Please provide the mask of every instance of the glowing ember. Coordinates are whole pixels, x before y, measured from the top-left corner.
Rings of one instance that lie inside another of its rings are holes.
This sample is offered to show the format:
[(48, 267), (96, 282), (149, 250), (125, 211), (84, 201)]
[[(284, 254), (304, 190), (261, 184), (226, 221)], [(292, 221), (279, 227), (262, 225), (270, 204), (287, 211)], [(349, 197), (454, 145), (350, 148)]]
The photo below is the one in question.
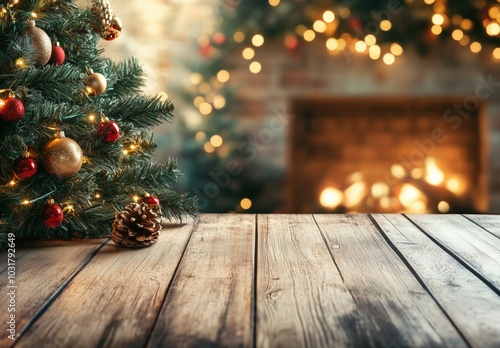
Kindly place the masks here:
[(334, 188), (330, 187), (328, 187), (321, 192), (320, 197), (320, 203), (323, 207), (331, 209), (334, 209), (339, 206), (342, 202), (344, 197), (343, 196), (342, 192)]
[(349, 208), (357, 205), (364, 199), (366, 188), (366, 184), (363, 182), (357, 182), (349, 186), (345, 191), (345, 206)]
[(444, 173), (437, 167), (435, 159), (431, 157), (430, 157), (425, 160), (426, 167), (426, 173), (425, 180), (430, 184), (436, 186), (442, 184), (444, 180)]

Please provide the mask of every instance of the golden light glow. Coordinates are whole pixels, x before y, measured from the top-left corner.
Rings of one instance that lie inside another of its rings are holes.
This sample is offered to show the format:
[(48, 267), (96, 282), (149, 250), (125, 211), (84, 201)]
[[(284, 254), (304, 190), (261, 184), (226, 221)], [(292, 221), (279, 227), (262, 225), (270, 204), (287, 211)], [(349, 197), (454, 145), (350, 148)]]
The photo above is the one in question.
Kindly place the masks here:
[(498, 60), (500, 60), (500, 48), (495, 48), (493, 51), (493, 57)]
[(355, 45), (355, 50), (361, 53), (366, 51), (367, 47), (366, 43), (363, 41), (357, 41)]
[(257, 34), (252, 37), (252, 43), (255, 47), (259, 47), (263, 45), (264, 43), (264, 37), (262, 35), (258, 34)]
[(371, 46), (376, 44), (376, 37), (374, 35), (370, 34), (368, 36), (367, 34), (365, 38), (364, 39), (364, 43), (365, 41), (366, 45)]
[(462, 30), (458, 29), (457, 29), (452, 32), (452, 38), (457, 41), (459, 41), (463, 38), (464, 34)]
[(434, 11), (437, 13), (444, 13), (446, 10), (446, 6), (441, 2), (436, 2), (433, 7)]
[(401, 203), (405, 208), (409, 208), (416, 202), (422, 199), (423, 195), (421, 191), (411, 184), (405, 183), (401, 188), (399, 195), (399, 199)]
[(391, 53), (387, 53), (383, 56), (383, 60), (386, 65), (392, 65), (395, 61), (395, 56)]
[(442, 202), (439, 202), (438, 207), (437, 207), (440, 213), (448, 213), (450, 209), (450, 207), (448, 203), (444, 201), (440, 201)]
[(94, 122), (96, 118), (96, 115), (92, 113), (88, 115), (88, 118), (90, 122)]
[(313, 28), (316, 32), (320, 33), (324, 33), (326, 31), (327, 27), (325, 22), (321, 20), (316, 20), (313, 24)]
[(460, 27), (464, 30), (471, 30), (473, 27), (473, 22), (469, 19), (463, 19), (461, 23), (460, 22)]
[(425, 3), (429, 5), (433, 4), (435, 1), (436, 0), (424, 0)]
[(337, 40), (338, 46), (338, 50), (342, 50), (346, 48), (347, 44), (346, 40), (342, 38), (340, 38)]
[(433, 25), (431, 28), (431, 32), (435, 35), (439, 35), (441, 34), (443, 29), (442, 28), (440, 25)]
[(214, 108), (218, 110), (222, 109), (226, 105), (226, 101), (224, 97), (220, 95), (216, 95), (214, 98), (213, 103)]
[(304, 40), (310, 42), (314, 40), (316, 36), (315, 32), (313, 30), (307, 29), (303, 34), (303, 36)]
[(371, 190), (372, 196), (375, 198), (380, 198), (384, 196), (388, 196), (390, 192), (390, 188), (389, 187), (386, 183), (382, 182), (379, 182), (372, 185)]
[(201, 104), (199, 108), (201, 114), (204, 115), (209, 115), (212, 111), (213, 110), (212, 105), (206, 102), (205, 102)]
[(68, 212), (73, 212), (75, 210), (73, 205), (69, 204), (71, 205), (67, 205), (64, 210), (66, 210)]
[(328, 10), (323, 13), (323, 21), (327, 23), (332, 23), (335, 19), (335, 15), (332, 11)]
[(134, 195), (133, 197), (133, 201), (136, 202), (137, 202), (141, 199), (140, 198), (138, 195)]
[(403, 54), (403, 48), (397, 43), (393, 43), (391, 46), (390, 50), (393, 55), (395, 56), (399, 56)]
[(194, 99), (193, 103), (198, 109), (205, 101), (205, 100), (202, 96), (198, 96)]
[(349, 8), (345, 7), (344, 7), (340, 9), (339, 13), (340, 17), (345, 18), (349, 18), (351, 16), (351, 12)]
[(26, 61), (22, 58), (17, 58), (19, 59), (16, 59), (15, 63), (16, 67), (22, 69), (27, 67)]
[(255, 55), (255, 50), (249, 47), (243, 50), (242, 55), (244, 59), (251, 60)]
[(492, 7), (488, 10), (488, 14), (491, 19), (496, 19), (497, 17), (500, 13), (500, 8), (495, 6), (496, 7)]
[(15, 180), (11, 180), (9, 183), (10, 186), (15, 186), (16, 185), (16, 181)]
[(213, 153), (215, 151), (215, 147), (209, 142), (206, 142), (204, 145), (204, 150), (208, 153)]
[(210, 40), (207, 36), (203, 35), (198, 38), (198, 44), (201, 46), (205, 46), (210, 44)]
[(203, 76), (201, 74), (197, 73), (193, 73), (190, 75), (190, 79), (191, 83), (192, 83), (196, 85), (200, 84), (203, 80)]
[(211, 137), (210, 142), (215, 148), (219, 147), (223, 144), (223, 140), (221, 136), (219, 135), (215, 135)]
[(347, 188), (344, 193), (344, 203), (346, 207), (351, 208), (359, 204), (362, 200), (364, 196), (366, 189), (366, 184), (363, 182), (356, 182)]
[(490, 22), (486, 27), (486, 31), (488, 35), (493, 36), (497, 36), (499, 33), (500, 35), (500, 24), (496, 22)]
[(474, 53), (479, 53), (481, 51), (482, 47), (480, 43), (478, 42), (472, 42), (470, 46), (470, 50)]
[(411, 177), (418, 180), (422, 178), (424, 174), (423, 170), (420, 168), (414, 168), (411, 172)]
[(303, 36), (306, 31), (307, 31), (307, 27), (303, 25), (298, 25), (295, 29), (296, 34), (299, 36)]
[(245, 34), (243, 32), (239, 31), (235, 33), (233, 37), (234, 41), (238, 43), (242, 43), (245, 39)]
[(204, 132), (200, 131), (195, 134), (195, 140), (199, 142), (201, 142), (205, 140), (206, 138), (206, 134)]
[(441, 26), (444, 22), (444, 18), (442, 14), (437, 13), (432, 16), (432, 22), (433, 24)]
[(126, 154), (127, 156), (129, 152), (127, 151), (129, 150), (124, 150), (126, 149), (122, 150), (122, 154), (126, 156)]
[(261, 64), (260, 63), (255, 61), (250, 64), (249, 69), (252, 73), (256, 74), (260, 72), (262, 68)]
[(332, 51), (337, 49), (338, 47), (338, 43), (337, 39), (333, 38), (329, 38), (326, 42), (326, 45), (327, 49)]
[(380, 27), (382, 31), (389, 31), (392, 27), (392, 23), (388, 20), (384, 20), (380, 22)]
[(230, 76), (229, 72), (225, 70), (222, 70), (217, 73), (217, 78), (221, 83), (225, 83), (229, 81), (230, 77)]
[(371, 59), (376, 60), (380, 58), (381, 54), (381, 50), (380, 46), (376, 45), (369, 47), (369, 55)]
[(429, 184), (437, 186), (438, 185), (442, 184), (444, 180), (444, 173), (437, 167), (435, 159), (432, 157), (430, 157), (425, 160), (426, 174), (425, 179)]
[(20, 203), (23, 205), (28, 205), (32, 203), (27, 199), (24, 200)]
[(37, 13), (33, 12), (30, 13), (32, 14), (30, 14), (32, 18), (37, 18), (38, 17)]
[(463, 194), (465, 191), (466, 187), (459, 179), (455, 178), (450, 178), (446, 183), (446, 188), (453, 193), (459, 196)]
[(206, 94), (210, 92), (211, 88), (210, 84), (206, 82), (204, 82), (200, 84), (198, 90), (199, 88), (199, 92), (203, 94)]
[(96, 193), (94, 197), (96, 198), (94, 199), (100, 199), (101, 197), (102, 196), (98, 193)]
[(274, 6), (274, 7), (279, 5), (280, 4), (280, 0), (269, 0), (269, 4), (272, 6)]
[(406, 176), (406, 172), (402, 165), (396, 164), (392, 166), (391, 167), (391, 174), (395, 177), (401, 179), (405, 177)]
[(462, 39), (458, 42), (463, 46), (467, 46), (469, 44), (470, 40), (468, 36), (466, 35), (464, 35)]
[(342, 202), (344, 198), (342, 192), (332, 187), (328, 187), (323, 190), (320, 195), (320, 203), (323, 207), (331, 209), (334, 209), (339, 206)]
[(243, 210), (247, 210), (251, 208), (252, 206), (252, 202), (251, 200), (247, 198), (243, 198), (240, 202), (240, 205)]

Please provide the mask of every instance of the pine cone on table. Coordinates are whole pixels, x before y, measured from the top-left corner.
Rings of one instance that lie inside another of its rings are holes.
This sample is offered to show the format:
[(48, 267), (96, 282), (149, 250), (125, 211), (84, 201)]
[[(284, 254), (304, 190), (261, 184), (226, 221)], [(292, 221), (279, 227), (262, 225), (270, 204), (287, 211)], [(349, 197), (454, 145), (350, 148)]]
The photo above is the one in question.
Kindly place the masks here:
[(162, 227), (159, 219), (153, 208), (151, 208), (148, 204), (140, 202), (142, 203), (131, 203), (125, 206), (125, 210), (116, 214), (114, 222), (112, 226), (112, 238), (115, 243), (123, 246), (133, 248), (149, 246), (155, 243), (158, 239)]

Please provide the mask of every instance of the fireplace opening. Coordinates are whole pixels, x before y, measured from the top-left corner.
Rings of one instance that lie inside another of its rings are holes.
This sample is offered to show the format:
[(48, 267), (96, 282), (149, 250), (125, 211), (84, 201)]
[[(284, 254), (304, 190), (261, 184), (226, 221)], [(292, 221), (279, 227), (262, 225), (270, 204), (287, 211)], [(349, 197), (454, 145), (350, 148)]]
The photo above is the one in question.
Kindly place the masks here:
[(488, 208), (487, 142), (484, 105), (469, 105), (466, 97), (420, 97), (334, 98), (324, 97), (304, 98), (292, 98), (290, 105), (292, 119), (288, 144), (287, 211), (293, 213), (343, 212), (354, 213), (463, 213), (486, 212)]

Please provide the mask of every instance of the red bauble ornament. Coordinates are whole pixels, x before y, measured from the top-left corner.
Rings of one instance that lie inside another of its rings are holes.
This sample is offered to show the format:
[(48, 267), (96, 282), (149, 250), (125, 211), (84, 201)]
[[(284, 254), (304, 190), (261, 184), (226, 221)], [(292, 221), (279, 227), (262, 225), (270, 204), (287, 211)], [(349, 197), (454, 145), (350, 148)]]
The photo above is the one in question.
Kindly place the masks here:
[(37, 172), (38, 167), (35, 159), (31, 157), (29, 153), (25, 150), (20, 158), (15, 161), (13, 165), (13, 175), (20, 180), (25, 180), (30, 178), (34, 176)]
[(24, 117), (25, 111), (24, 105), (21, 100), (17, 99), (12, 91), (7, 98), (0, 101), (0, 119), (7, 122), (14, 122), (18, 121)]
[(62, 65), (65, 59), (65, 53), (63, 49), (60, 45), (58, 41), (54, 47), (53, 45), (52, 51), (51, 58), (50, 56), (49, 64), (60, 65)]
[(118, 125), (114, 122), (107, 119), (104, 119), (99, 126), (97, 130), (97, 133), (101, 140), (106, 143), (112, 143), (117, 141), (119, 137), (120, 133), (120, 130)]
[(149, 205), (158, 205), (160, 204), (160, 200), (155, 196), (152, 196), (148, 194), (146, 194), (142, 201), (143, 202)]
[(50, 199), (47, 204), (43, 208), (41, 214), (42, 221), (45, 227), (50, 228), (55, 228), (62, 224), (64, 217), (63, 211), (60, 206), (54, 203), (54, 200)]

